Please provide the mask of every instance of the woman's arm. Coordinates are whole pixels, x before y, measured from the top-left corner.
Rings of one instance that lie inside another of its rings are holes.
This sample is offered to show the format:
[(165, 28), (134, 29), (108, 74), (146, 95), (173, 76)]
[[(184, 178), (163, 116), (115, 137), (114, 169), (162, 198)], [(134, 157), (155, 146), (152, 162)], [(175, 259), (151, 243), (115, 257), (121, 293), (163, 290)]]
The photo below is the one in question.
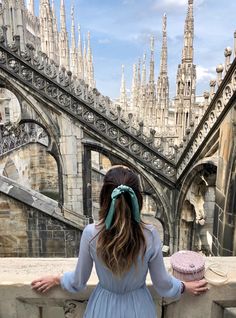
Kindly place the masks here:
[[(157, 229), (153, 228), (152, 232), (153, 236), (153, 252), (151, 257), (149, 261), (149, 269), (151, 278), (154, 286), (160, 296), (165, 297), (176, 297), (180, 296), (182, 289), (182, 282), (171, 275), (168, 274), (165, 268), (162, 252), (161, 248), (162, 246)], [(188, 282), (183, 282), (185, 291), (190, 293), (194, 295), (200, 295), (208, 290), (207, 286), (207, 281), (203, 279), (204, 280)]]
[(89, 249), (89, 244), (91, 237), (91, 228), (92, 224), (85, 227), (82, 235), (80, 243), (79, 255), (75, 271), (71, 272), (66, 272), (62, 275), (53, 275), (44, 277), (34, 280), (31, 284), (33, 289), (42, 293), (46, 292), (50, 289), (55, 286), (61, 285), (62, 287), (70, 292), (77, 292), (81, 290), (85, 287), (88, 280), (90, 276), (93, 264), (93, 261)]
[(57, 275), (53, 276), (52, 275), (48, 276), (42, 277), (31, 282), (33, 283), (31, 283), (32, 289), (33, 289), (39, 292), (45, 293), (46, 292), (50, 289), (55, 286), (59, 286), (60, 285), (60, 281), (61, 275)]

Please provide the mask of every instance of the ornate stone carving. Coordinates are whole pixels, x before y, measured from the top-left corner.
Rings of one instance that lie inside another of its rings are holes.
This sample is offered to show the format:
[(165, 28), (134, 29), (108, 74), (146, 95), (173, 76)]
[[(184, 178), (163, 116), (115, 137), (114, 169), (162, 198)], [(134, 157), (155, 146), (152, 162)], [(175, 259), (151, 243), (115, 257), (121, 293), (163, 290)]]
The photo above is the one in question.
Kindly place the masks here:
[(37, 124), (33, 122), (29, 122), (16, 126), (9, 123), (0, 126), (0, 156), (5, 154), (10, 151), (12, 151), (27, 144), (32, 143), (39, 143), (47, 147), (48, 147), (49, 143), (49, 137), (46, 131), (42, 127)]
[[(176, 170), (174, 164), (176, 149), (172, 147), (172, 149), (164, 152), (164, 147), (155, 144), (155, 132), (151, 130), (149, 136), (144, 135), (144, 127), (142, 123), (137, 127), (131, 127), (131, 116), (124, 117), (123, 112), (118, 106), (117, 110), (108, 97), (103, 96), (95, 89), (91, 89), (83, 81), (79, 81), (63, 68), (61, 69), (43, 53), (39, 52), (36, 54), (33, 48), (29, 44), (25, 52), (16, 51), (2, 43), (0, 45), (0, 67), (21, 81), (26, 82), (28, 86), (32, 88), (42, 95), (48, 98), (63, 110), (68, 112), (79, 120), (82, 124), (91, 129), (103, 139), (111, 142), (127, 153), (135, 159), (146, 165), (170, 185), (174, 185)], [(158, 159), (162, 162), (162, 169), (153, 163)]]
[[(196, 128), (191, 139), (187, 141), (183, 144), (183, 148), (180, 148), (178, 152), (178, 164), (177, 162), (178, 169), (177, 174), (177, 178), (180, 177), (183, 172), (186, 168), (192, 158), (203, 143), (206, 142), (207, 138), (210, 134), (211, 130), (216, 123), (222, 121), (225, 113), (231, 106), (229, 102), (236, 90), (236, 68), (235, 63), (232, 63), (225, 76), (223, 83), (222, 82), (223, 88), (214, 93), (213, 89), (211, 93), (215, 95), (207, 109), (205, 114), (203, 118), (199, 124)], [(223, 67), (224, 66), (220, 65), (217, 67), (217, 71), (220, 76), (217, 80), (221, 82), (222, 78), (221, 77), (223, 71)], [(211, 81), (211, 88), (215, 87), (215, 81)]]
[(70, 300), (66, 300), (64, 306), (64, 312), (65, 318), (78, 318), (82, 317), (86, 306), (87, 301), (82, 301)]

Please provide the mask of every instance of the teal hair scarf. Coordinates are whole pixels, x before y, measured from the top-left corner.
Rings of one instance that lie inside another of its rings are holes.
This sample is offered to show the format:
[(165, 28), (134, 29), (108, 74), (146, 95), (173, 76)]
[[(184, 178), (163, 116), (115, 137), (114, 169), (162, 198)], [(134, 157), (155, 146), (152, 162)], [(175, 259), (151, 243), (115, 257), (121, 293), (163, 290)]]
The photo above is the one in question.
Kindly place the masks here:
[(140, 210), (136, 194), (135, 193), (131, 187), (124, 185), (120, 185), (112, 191), (111, 198), (112, 199), (109, 210), (107, 216), (105, 220), (105, 224), (107, 231), (111, 226), (115, 211), (115, 205), (117, 197), (119, 197), (122, 193), (127, 192), (128, 192), (131, 198), (132, 210), (133, 217), (136, 222), (139, 223), (140, 221)]

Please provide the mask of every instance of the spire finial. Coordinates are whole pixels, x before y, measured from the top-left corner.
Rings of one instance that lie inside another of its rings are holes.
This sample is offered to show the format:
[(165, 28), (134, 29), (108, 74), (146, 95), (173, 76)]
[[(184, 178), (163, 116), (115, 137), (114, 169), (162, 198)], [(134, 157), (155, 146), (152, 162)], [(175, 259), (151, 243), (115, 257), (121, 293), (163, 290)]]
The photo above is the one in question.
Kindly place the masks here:
[(62, 32), (62, 30), (65, 31), (66, 29), (66, 18), (65, 9), (65, 5), (64, 0), (61, 0), (60, 13), (60, 27)]
[(142, 86), (146, 85), (146, 54), (145, 52), (143, 56), (142, 71), (141, 84)]
[(161, 55), (160, 70), (160, 74), (168, 73), (167, 72), (167, 18), (166, 14), (163, 15), (162, 32), (162, 48)]
[(60, 28), (59, 41), (60, 61), (60, 65), (63, 66), (64, 66), (68, 71), (70, 67), (69, 64), (69, 47), (68, 34), (66, 28), (66, 18), (65, 5), (64, 0), (61, 0), (60, 5)]
[(184, 44), (182, 56), (182, 61), (186, 61), (186, 60), (191, 63), (192, 61), (193, 63), (193, 47), (194, 29), (194, 25), (193, 6), (193, 0), (188, 0), (188, 6), (187, 15), (185, 20), (184, 35)]
[(75, 27), (74, 10), (74, 2), (72, 2), (71, 11), (71, 41), (70, 58), (70, 69), (74, 75), (77, 75), (78, 73), (78, 58), (76, 45), (75, 32)]
[(126, 86), (125, 83), (124, 66), (122, 63), (122, 73), (121, 80), (120, 97), (120, 101), (121, 107), (125, 110), (126, 110), (127, 104)]
[(29, 12), (33, 15), (35, 15), (34, 10), (34, 0), (29, 0), (28, 4), (28, 8)]
[(75, 26), (74, 11), (74, 3), (72, 3), (71, 10), (71, 45), (72, 49), (75, 49), (76, 48), (75, 33)]
[[(155, 79), (154, 68), (154, 37), (153, 34), (150, 38), (150, 69), (149, 80), (149, 84), (154, 84)], [(154, 95), (154, 92), (153, 93)]]
[(161, 131), (165, 131), (167, 127), (168, 118), (169, 90), (169, 82), (167, 68), (167, 18), (166, 14), (163, 15), (162, 26), (162, 48), (161, 52), (160, 71), (158, 78), (157, 85), (157, 97), (158, 119), (159, 117), (158, 126), (159, 126)]

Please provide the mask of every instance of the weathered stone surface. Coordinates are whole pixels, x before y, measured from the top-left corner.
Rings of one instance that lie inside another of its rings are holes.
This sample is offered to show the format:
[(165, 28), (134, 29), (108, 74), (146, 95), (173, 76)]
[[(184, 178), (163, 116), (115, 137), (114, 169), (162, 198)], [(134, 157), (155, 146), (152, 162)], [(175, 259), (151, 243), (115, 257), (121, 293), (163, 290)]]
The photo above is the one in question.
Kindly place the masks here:
[[(79, 293), (71, 294), (63, 290), (58, 287), (53, 289), (44, 295), (35, 292), (31, 289), (30, 282), (36, 278), (51, 274), (55, 274), (74, 270), (77, 260), (76, 258), (64, 259), (58, 259), (54, 258), (46, 259), (40, 258), (36, 259), (22, 258), (0, 258), (0, 317), (9, 318), (17, 317), (44, 318), (63, 318), (67, 317), (74, 318), (82, 318), (88, 298), (98, 282), (94, 267), (88, 283), (87, 289)], [(197, 297), (184, 293), (179, 301), (159, 298), (153, 287), (149, 275), (147, 278), (146, 283), (153, 297), (157, 310), (158, 317), (171, 318), (198, 318), (207, 317), (222, 318), (222, 315), (218, 315), (214, 314), (214, 304), (220, 304), (224, 308), (230, 308), (228, 312), (232, 311), (232, 307), (236, 307), (235, 292), (236, 294), (236, 262), (235, 257), (223, 258), (224, 257), (216, 258), (206, 258), (206, 266), (217, 263), (228, 272), (228, 283), (219, 287), (208, 284), (210, 290), (205, 294)], [(170, 270), (169, 258), (164, 259), (167, 270)]]
[(49, 215), (34, 209), (33, 207), (27, 207), (21, 203), (20, 203), (1, 194), (0, 196), (1, 206), (4, 210), (4, 214), (0, 212), (1, 219), (0, 226), (0, 256), (11, 256), (50, 257), (69, 257), (76, 256), (78, 253), (79, 244), (81, 232), (77, 227), (71, 225), (60, 216), (60, 220), (54, 218)]

